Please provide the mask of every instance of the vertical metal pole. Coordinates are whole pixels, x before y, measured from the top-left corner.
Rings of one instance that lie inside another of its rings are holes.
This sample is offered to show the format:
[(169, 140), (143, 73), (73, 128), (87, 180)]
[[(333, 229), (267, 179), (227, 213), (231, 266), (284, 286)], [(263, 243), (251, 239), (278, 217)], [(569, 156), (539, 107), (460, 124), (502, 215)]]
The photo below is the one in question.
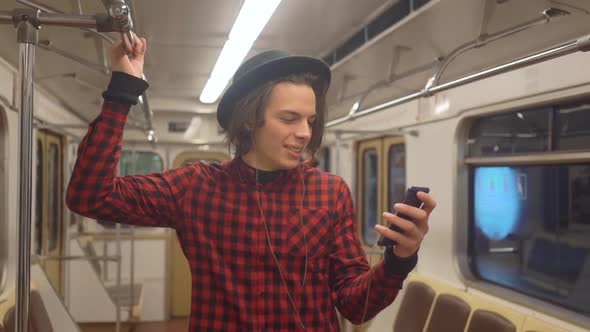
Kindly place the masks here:
[(131, 247), (130, 252), (130, 295), (129, 318), (133, 317), (132, 316), (134, 304), (135, 289), (134, 288), (135, 284), (134, 279), (134, 270), (135, 266), (134, 262), (135, 256), (135, 231), (134, 226), (130, 226)]
[(117, 290), (115, 294), (116, 316), (116, 332), (121, 332), (121, 284), (122, 264), (121, 243), (120, 232), (121, 228), (121, 224), (117, 223), (116, 226), (116, 245), (117, 267), (117, 275), (116, 280)]
[(35, 64), (35, 45), (38, 40), (38, 29), (23, 15), (17, 26), (17, 38), (19, 45), (19, 75), (21, 94), (19, 117), (19, 164), (18, 187), (19, 207), (17, 212), (19, 221), (18, 234), (18, 255), (16, 285), (16, 332), (28, 332), (30, 280), (30, 258), (32, 211), (32, 149), (33, 142), (32, 138), (33, 130), (33, 68)]
[[(134, 304), (134, 284), (135, 286), (134, 277), (134, 271), (135, 265), (134, 261), (135, 257), (135, 230), (133, 224), (130, 227), (130, 286), (130, 292), (129, 297), (130, 295), (129, 316), (127, 317), (131, 318), (132, 316)], [(138, 155), (135, 147), (132, 152), (132, 170), (131, 175), (135, 175), (137, 171)]]

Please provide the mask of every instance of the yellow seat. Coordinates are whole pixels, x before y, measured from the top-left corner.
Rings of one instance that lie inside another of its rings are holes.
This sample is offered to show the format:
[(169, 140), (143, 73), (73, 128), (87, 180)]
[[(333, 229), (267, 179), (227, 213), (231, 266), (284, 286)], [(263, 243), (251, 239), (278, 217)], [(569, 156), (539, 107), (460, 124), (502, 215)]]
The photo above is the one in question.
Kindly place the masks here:
[(434, 307), (431, 313), (426, 332), (463, 332), (467, 323), (471, 310), (471, 308), (469, 304), (458, 296), (443, 293), (438, 296), (435, 302)]
[(471, 318), (468, 326), (466, 332), (516, 332), (517, 330), (516, 326), (506, 318), (499, 314), (488, 310), (479, 309), (474, 311)]
[[(51, 322), (42, 299), (38, 291), (32, 290), (30, 294), (29, 313), (29, 332), (53, 332)], [(9, 308), (7, 313), (3, 320), (4, 327), (9, 331), (15, 331), (16, 327), (15, 306)]]
[(524, 324), (523, 329), (524, 332), (567, 332), (567, 330), (559, 328), (540, 319), (533, 317), (527, 317)]
[(15, 303), (15, 293), (13, 288), (5, 293), (7, 294), (1, 302), (0, 300), (0, 326), (6, 330), (5, 325), (4, 327), (3, 323), (7, 315), (9, 310), (14, 307)]
[(405, 288), (405, 293), (402, 300), (398, 314), (394, 323), (394, 331), (413, 332), (422, 332), (429, 315), (430, 309), (436, 294), (433, 288), (421, 281), (411, 281)]

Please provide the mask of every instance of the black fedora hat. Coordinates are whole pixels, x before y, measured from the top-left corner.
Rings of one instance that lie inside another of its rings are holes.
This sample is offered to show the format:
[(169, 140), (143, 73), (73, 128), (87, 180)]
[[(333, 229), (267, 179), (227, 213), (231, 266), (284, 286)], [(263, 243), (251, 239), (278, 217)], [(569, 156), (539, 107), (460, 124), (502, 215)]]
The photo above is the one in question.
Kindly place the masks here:
[(260, 53), (252, 57), (240, 65), (233, 77), (232, 83), (221, 98), (217, 108), (217, 118), (218, 122), (223, 129), (228, 129), (232, 113), (238, 100), (261, 85), (272, 80), (292, 74), (305, 73), (311, 73), (317, 75), (322, 83), (324, 92), (328, 89), (331, 78), (331, 73), (330, 68), (324, 61), (312, 57), (291, 55), (287, 52), (279, 50), (268, 50)]

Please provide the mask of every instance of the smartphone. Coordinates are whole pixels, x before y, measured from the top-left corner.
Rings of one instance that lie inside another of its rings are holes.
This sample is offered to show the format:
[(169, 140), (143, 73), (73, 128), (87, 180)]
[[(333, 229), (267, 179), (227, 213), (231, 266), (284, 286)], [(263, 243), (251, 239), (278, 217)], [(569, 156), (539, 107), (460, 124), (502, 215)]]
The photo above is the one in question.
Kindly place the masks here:
[[(413, 186), (407, 189), (404, 200), (402, 203), (408, 205), (419, 208), (422, 206), (422, 202), (417, 197), (417, 192), (422, 192), (429, 193), (430, 189), (427, 187), (417, 187)], [(387, 238), (386, 238), (381, 235), (377, 243), (379, 246), (390, 247), (396, 245), (396, 242)], [(390, 224), (389, 228), (400, 233), (404, 231), (394, 224)], [(396, 212), (395, 214), (400, 217), (409, 221), (413, 221), (413, 219), (406, 215)]]

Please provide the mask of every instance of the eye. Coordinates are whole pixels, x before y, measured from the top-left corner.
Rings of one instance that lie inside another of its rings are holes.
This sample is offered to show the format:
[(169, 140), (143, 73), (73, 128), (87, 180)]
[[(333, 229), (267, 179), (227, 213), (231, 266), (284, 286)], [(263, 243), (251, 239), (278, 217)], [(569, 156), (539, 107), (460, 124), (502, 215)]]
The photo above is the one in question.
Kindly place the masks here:
[(282, 121), (285, 123), (289, 124), (294, 122), (296, 120), (293, 118), (281, 118), (281, 122)]

